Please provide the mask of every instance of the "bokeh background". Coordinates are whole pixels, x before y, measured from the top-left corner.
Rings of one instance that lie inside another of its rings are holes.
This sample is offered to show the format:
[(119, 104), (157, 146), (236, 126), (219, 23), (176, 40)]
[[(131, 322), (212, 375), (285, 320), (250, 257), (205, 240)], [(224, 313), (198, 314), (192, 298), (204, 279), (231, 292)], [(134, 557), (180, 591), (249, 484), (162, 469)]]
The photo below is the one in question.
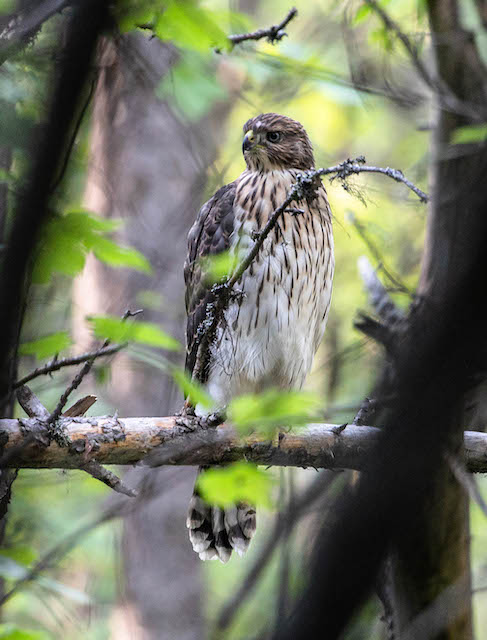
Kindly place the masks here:
[[(411, 180), (427, 191), (428, 145), (432, 114), (431, 99), (399, 46), (375, 16), (358, 2), (295, 2), (299, 15), (285, 28), (289, 35), (276, 44), (261, 41), (215, 51), (215, 38), (277, 23), (289, 8), (276, 0), (209, 1), (198, 3), (165, 3), (172, 17), (153, 31), (135, 27), (144, 23), (144, 5), (126, 2), (120, 5), (120, 34), (100, 46), (66, 174), (55, 195), (58, 213), (91, 212), (108, 221), (122, 221), (105, 236), (126, 249), (117, 251), (110, 244), (94, 253), (85, 245), (79, 254), (79, 229), (63, 235), (54, 231), (46, 250), (58, 256), (30, 292), (21, 342), (26, 343), (19, 373), (26, 373), (51, 356), (28, 346), (40, 338), (61, 332), (67, 338), (60, 355), (84, 352), (99, 344), (86, 317), (96, 315), (122, 315), (126, 309), (144, 308), (143, 320), (156, 323), (184, 344), (184, 286), (182, 273), (187, 233), (201, 204), (220, 186), (234, 179), (245, 167), (241, 152), (242, 124), (257, 113), (275, 111), (302, 121), (313, 143), (317, 167), (364, 155), (370, 165), (399, 167)], [(69, 639), (198, 639), (209, 637), (216, 615), (257, 557), (276, 516), (276, 509), (258, 511), (258, 533), (246, 558), (233, 557), (227, 566), (199, 561), (186, 538), (185, 515), (196, 471), (191, 468), (150, 470), (153, 496), (125, 517), (99, 524), (97, 514), (114, 500), (108, 489), (79, 471), (22, 470), (15, 482), (0, 570), (7, 587), (48, 550), (84, 525), (70, 550), (12, 597), (4, 607), (0, 638)], [(408, 189), (381, 176), (360, 176), (342, 183), (326, 181), (334, 218), (336, 272), (329, 324), (307, 386), (322, 397), (321, 419), (338, 424), (351, 420), (374, 381), (381, 352), (378, 346), (354, 329), (354, 317), (369, 306), (357, 268), (358, 257), (367, 256), (401, 308), (409, 305), (418, 279), (427, 210)], [(20, 186), (26, 163), (26, 142), (30, 130), (42, 122), (63, 14), (53, 16), (27, 48), (0, 66), (0, 188), (12, 192)], [(90, 415), (114, 414), (124, 416), (171, 415), (181, 407), (183, 395), (168, 373), (168, 360), (182, 366), (182, 351), (167, 351), (140, 344), (98, 363), (74, 399), (92, 392), (99, 398)], [(312, 544), (315, 514), (310, 513), (269, 565), (261, 582), (238, 616), (227, 638), (246, 639), (272, 616), (278, 598), (282, 553), (289, 554), (292, 589), (297, 593), (304, 578), (299, 570)], [(487, 638), (486, 592), (487, 578), (487, 523), (476, 505), (471, 506), (471, 522), (477, 639)], [(421, 2), (390, 0), (388, 10), (428, 56), (429, 37)], [(379, 604), (371, 600), (346, 638), (350, 640), (383, 638)], [(46, 406), (52, 409), (72, 375), (66, 370), (32, 382), (32, 388)], [(286, 487), (307, 485), (316, 470), (270, 471)], [(184, 21), (185, 4), (202, 11), (210, 22)], [(138, 482), (146, 471), (121, 469), (129, 484)], [(464, 2), (465, 21), (475, 24), (473, 3)], [(11, 9), (0, 2), (0, 13)]]

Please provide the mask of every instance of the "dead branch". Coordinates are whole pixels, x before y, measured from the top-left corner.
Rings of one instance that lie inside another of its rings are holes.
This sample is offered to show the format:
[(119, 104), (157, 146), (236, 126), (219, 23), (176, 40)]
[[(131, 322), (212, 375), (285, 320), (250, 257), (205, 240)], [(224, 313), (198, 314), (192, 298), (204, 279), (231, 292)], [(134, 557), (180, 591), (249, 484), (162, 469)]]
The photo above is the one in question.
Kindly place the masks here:
[(284, 30), (291, 20), (296, 16), (298, 12), (296, 8), (292, 8), (281, 22), (266, 29), (259, 29), (253, 32), (228, 36), (228, 40), (233, 44), (239, 44), (245, 41), (254, 40), (258, 40), (266, 38), (272, 43), (279, 41), (288, 34)]
[(369, 296), (370, 303), (383, 323), (391, 329), (404, 322), (405, 316), (403, 312), (395, 305), (387, 290), (378, 278), (377, 273), (366, 256), (360, 256), (357, 263), (359, 273)]
[[(337, 424), (311, 424), (306, 427), (278, 434), (271, 442), (256, 434), (243, 438), (229, 425), (186, 432), (178, 425), (178, 417), (154, 417), (118, 418), (106, 416), (99, 417), (59, 418), (59, 425), (70, 441), (70, 446), (62, 447), (54, 441), (45, 447), (34, 441), (19, 450), (8, 461), (8, 466), (14, 468), (76, 468), (93, 460), (103, 464), (132, 465), (142, 460), (149, 465), (212, 465), (244, 460), (262, 465), (363, 470), (374, 447), (382, 434), (379, 428), (349, 425), (340, 434), (336, 433)], [(23, 443), (26, 434), (32, 434), (41, 440), (46, 433), (46, 423), (36, 418), (29, 418), (24, 420), (0, 419), (0, 441), (5, 442), (4, 449), (5, 455)], [(465, 465), (470, 472), (487, 472), (487, 433), (465, 431)]]
[[(49, 446), (53, 439), (61, 449), (65, 448), (70, 444), (70, 440), (64, 431), (63, 426), (58, 424), (54, 425), (49, 423), (50, 413), (33, 392), (25, 384), (17, 392), (17, 398), (21, 406), (31, 419), (38, 422), (41, 428), (31, 430), (26, 421), (20, 420), (19, 424), (24, 437), (12, 448), (4, 452), (0, 464), (0, 468), (4, 468), (10, 465), (22, 451), (33, 445), (41, 450)], [(119, 493), (132, 497), (137, 495), (136, 491), (126, 486), (121, 479), (112, 472), (106, 469), (97, 461), (79, 455), (77, 467), (108, 486)], [(96, 401), (96, 397), (91, 395), (81, 399), (72, 406), (63, 416), (68, 417), (82, 416)]]
[(13, 388), (16, 389), (26, 384), (32, 380), (40, 376), (49, 374), (69, 366), (75, 366), (96, 358), (112, 355), (116, 353), (127, 346), (126, 344), (118, 344), (105, 347), (92, 352), (83, 353), (77, 356), (63, 358), (61, 359), (54, 359), (42, 366), (37, 368), (33, 371), (14, 383)]

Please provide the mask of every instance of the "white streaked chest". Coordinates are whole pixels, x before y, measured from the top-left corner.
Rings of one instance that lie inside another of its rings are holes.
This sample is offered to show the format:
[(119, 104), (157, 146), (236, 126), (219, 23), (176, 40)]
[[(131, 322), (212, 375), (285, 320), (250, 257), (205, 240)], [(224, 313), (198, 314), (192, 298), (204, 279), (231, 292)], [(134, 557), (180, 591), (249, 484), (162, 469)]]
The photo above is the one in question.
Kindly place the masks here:
[[(334, 262), (331, 219), (324, 187), (312, 203), (301, 202), (291, 205), (304, 211), (298, 214), (284, 213), (266, 239), (258, 255), (237, 285), (244, 295), (240, 302), (231, 304), (227, 310), (225, 327), (221, 329), (213, 351), (213, 364), (209, 380), (209, 390), (221, 404), (226, 404), (235, 394), (260, 390), (267, 387), (300, 388), (311, 367), (313, 358), (323, 334), (329, 309)], [(235, 200), (235, 221), (231, 249), (240, 256), (245, 255), (255, 241), (254, 237), (264, 226), (272, 213), (284, 200), (295, 179), (296, 171), (276, 171), (262, 174), (243, 172)]]

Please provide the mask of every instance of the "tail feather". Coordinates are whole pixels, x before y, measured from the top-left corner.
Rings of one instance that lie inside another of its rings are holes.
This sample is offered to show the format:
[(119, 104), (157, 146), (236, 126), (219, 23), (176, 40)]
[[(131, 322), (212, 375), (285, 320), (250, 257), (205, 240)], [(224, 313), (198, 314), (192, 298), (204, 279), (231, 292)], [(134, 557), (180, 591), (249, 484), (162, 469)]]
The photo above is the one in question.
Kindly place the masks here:
[[(202, 560), (218, 559), (224, 563), (228, 562), (234, 549), (241, 556), (247, 551), (256, 527), (256, 518), (255, 509), (246, 503), (242, 503), (225, 509), (207, 503), (201, 498), (196, 487), (190, 502), (186, 524), (189, 531), (189, 536), (194, 550)], [(204, 472), (205, 468), (200, 468), (199, 473)]]

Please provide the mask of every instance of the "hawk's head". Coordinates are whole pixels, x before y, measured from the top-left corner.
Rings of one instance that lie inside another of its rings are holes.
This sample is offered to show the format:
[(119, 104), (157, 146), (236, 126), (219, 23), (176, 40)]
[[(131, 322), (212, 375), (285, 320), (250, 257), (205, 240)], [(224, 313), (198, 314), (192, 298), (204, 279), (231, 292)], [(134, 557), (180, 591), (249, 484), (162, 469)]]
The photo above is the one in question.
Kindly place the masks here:
[(312, 146), (305, 130), (300, 123), (288, 117), (274, 113), (265, 113), (257, 116), (247, 121), (244, 126), (243, 152), (248, 168), (255, 171), (270, 171), (274, 169), (296, 169), (305, 170), (314, 167), (314, 162)]

